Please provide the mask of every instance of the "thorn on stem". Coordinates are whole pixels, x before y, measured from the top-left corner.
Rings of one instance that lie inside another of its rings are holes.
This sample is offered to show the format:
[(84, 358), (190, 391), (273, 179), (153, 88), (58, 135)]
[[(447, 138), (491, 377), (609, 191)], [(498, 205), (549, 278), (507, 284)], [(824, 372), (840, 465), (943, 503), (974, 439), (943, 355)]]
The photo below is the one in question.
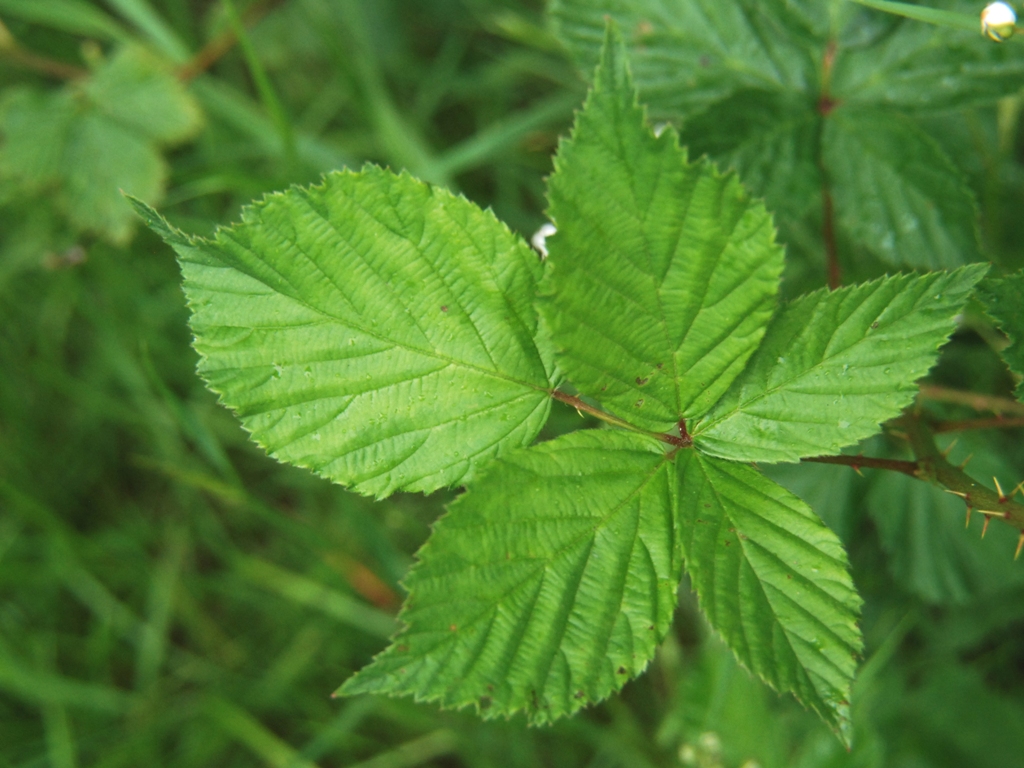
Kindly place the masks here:
[(968, 504), (966, 512), (966, 518), (965, 529), (969, 527), (971, 519), (972, 513), (972, 509)]
[(944, 489), (945, 492), (958, 496), (967, 500), (968, 494), (966, 493), (955, 490), (949, 489)]
[(1005, 503), (1008, 499), (1008, 498), (1003, 491), (997, 477), (993, 476), (993, 480), (997, 491), (999, 495), (999, 503)]
[(1022, 532), (1019, 538), (1014, 558), (1015, 562), (1019, 558), (1021, 551), (1024, 546), (1024, 532)]
[(1018, 492), (1024, 490), (1024, 481), (1021, 481), (1013, 490), (1010, 495), (1011, 499), (1015, 497)]
[(960, 470), (964, 470), (969, 463), (973, 458), (974, 453), (970, 453), (958, 467)]
[(983, 527), (981, 535), (981, 539), (984, 539), (988, 529), (990, 521), (991, 521), (991, 517), (986, 517), (984, 521)]
[(958, 442), (958, 438), (955, 438), (949, 445), (945, 450), (941, 451), (942, 458), (947, 458), (954, 448)]

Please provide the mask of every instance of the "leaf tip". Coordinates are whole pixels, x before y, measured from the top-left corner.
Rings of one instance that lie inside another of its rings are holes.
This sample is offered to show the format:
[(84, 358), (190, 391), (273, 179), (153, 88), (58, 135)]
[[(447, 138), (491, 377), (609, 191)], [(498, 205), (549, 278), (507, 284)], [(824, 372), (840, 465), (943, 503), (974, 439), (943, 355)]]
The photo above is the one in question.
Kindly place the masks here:
[(187, 235), (174, 227), (152, 207), (140, 199), (122, 191), (121, 193), (147, 227), (153, 231), (169, 244), (182, 243), (188, 243), (189, 239)]
[(599, 62), (594, 77), (594, 90), (607, 88), (613, 91), (622, 89), (632, 93), (634, 89), (627, 61), (627, 56), (624, 39), (617, 23), (610, 15), (605, 15), (605, 32)]

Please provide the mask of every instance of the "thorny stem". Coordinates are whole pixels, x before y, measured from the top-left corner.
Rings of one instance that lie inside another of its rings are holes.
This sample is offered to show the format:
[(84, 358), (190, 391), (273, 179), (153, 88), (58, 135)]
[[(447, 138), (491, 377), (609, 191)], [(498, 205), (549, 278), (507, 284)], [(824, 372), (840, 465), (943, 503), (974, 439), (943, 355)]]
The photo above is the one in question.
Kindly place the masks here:
[(1022, 531), (1017, 552), (1019, 556), (1024, 539), (1024, 505), (1013, 500), (1016, 488), (1007, 495), (996, 482), (997, 490), (992, 490), (980, 484), (964, 472), (962, 467), (953, 466), (936, 446), (931, 428), (921, 417), (919, 413), (909, 413), (894, 423), (902, 428), (915, 456), (915, 461), (880, 459), (861, 456), (838, 456), (807, 458), (802, 461), (850, 466), (856, 470), (863, 468), (873, 468), (897, 471), (922, 481), (928, 482), (962, 498), (965, 502), (969, 521), (971, 511), (975, 510), (989, 518), (997, 518)]
[(960, 468), (951, 464), (937, 447), (933, 437), (926, 424), (917, 414), (909, 414), (901, 422), (905, 428), (919, 468), (918, 478), (939, 485), (963, 498), (969, 509), (975, 509), (981, 512), (1000, 517), (1013, 526), (1024, 531), (1024, 505), (1012, 500), (1012, 491), (1010, 496), (989, 489), (976, 482)]
[[(654, 432), (643, 429), (588, 404), (578, 397), (554, 389), (550, 394), (554, 399), (567, 404), (579, 411), (590, 415), (609, 424), (634, 432), (650, 436), (677, 448), (683, 448), (692, 446), (692, 438), (684, 431), (682, 436)], [(681, 431), (685, 429), (685, 423), (680, 421)]]

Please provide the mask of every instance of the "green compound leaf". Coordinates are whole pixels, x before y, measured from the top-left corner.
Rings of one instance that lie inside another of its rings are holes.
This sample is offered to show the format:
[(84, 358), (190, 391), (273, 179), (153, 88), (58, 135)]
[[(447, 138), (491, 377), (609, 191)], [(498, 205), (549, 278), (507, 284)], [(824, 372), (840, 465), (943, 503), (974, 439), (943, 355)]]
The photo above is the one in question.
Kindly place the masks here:
[[(1003, 332), (1009, 337), (1011, 344), (1000, 353), (1011, 370), (1019, 376), (1024, 376), (1024, 302), (1024, 272), (1019, 272), (1002, 279), (987, 279), (979, 285), (979, 298), (983, 301), (990, 316), (995, 319)], [(1018, 400), (1024, 400), (1024, 382), (1020, 382), (1015, 393)]]
[(971, 265), (952, 272), (896, 276), (830, 292), (821, 289), (787, 304), (772, 321), (763, 343), (743, 374), (703, 420), (691, 428), (695, 445), (708, 454), (743, 461), (787, 462), (814, 455), (832, 454), (877, 432), (881, 422), (894, 417), (911, 402), (916, 391), (915, 382), (932, 368), (939, 348), (956, 327), (956, 318), (974, 286), (987, 271), (987, 265)]
[(748, 465), (705, 457), (696, 451), (682, 451), (677, 460), (680, 486), (679, 505), (685, 564), (704, 613), (742, 663), (781, 692), (791, 692), (848, 740), (849, 692), (862, 642), (857, 622), (861, 602), (849, 576), (847, 558), (840, 542), (805, 503)]
[(539, 305), (559, 352), (559, 364), (577, 388), (636, 425), (661, 432), (673, 428), (680, 419), (701, 415), (723, 394), (758, 345), (773, 310), (784, 254), (775, 242), (772, 221), (762, 205), (751, 200), (734, 175), (723, 176), (707, 163), (688, 164), (672, 128), (656, 138), (647, 127), (631, 84), (621, 40), (612, 31), (592, 90), (568, 141), (561, 144), (549, 182), (550, 214), (559, 230), (549, 241), (549, 272)]
[(135, 218), (123, 195), (127, 194), (153, 204), (163, 196), (167, 172), (160, 148), (189, 139), (202, 125), (202, 116), (194, 100), (163, 62), (139, 47), (124, 47), (88, 78), (53, 93), (21, 88), (8, 91), (0, 105), (0, 130), (4, 138), (0, 150), (0, 180), (12, 181), (28, 194), (52, 194), (58, 205), (78, 230), (98, 233), (115, 244), (125, 244), (131, 237)]
[(977, 231), (978, 208), (964, 177), (938, 144), (910, 119), (898, 113), (873, 109), (856, 111), (840, 108), (825, 122), (824, 151), (840, 226), (886, 263), (923, 268), (949, 268), (980, 259)]
[(598, 62), (607, 18), (615, 20), (630, 47), (633, 71), (642, 98), (656, 118), (688, 117), (740, 88), (801, 90), (815, 81), (819, 63), (802, 13), (791, 11), (789, 4), (778, 0), (674, 0), (553, 0), (549, 9), (556, 33), (573, 54), (581, 70), (589, 75)]
[(145, 220), (179, 253), (202, 376), (263, 448), (279, 460), (302, 466), (363, 493), (382, 497), (400, 489), (427, 492), (466, 481), (480, 462), (532, 441), (547, 419), (554, 368), (550, 351), (536, 341), (537, 323), (531, 300), (543, 269), (534, 251), (493, 217), (468, 201), (413, 179), (369, 166), (361, 172), (331, 173), (320, 186), (274, 194), (244, 211), (242, 223), (219, 231), (212, 240), (189, 237), (171, 228), (152, 211), (139, 208)]
[(406, 626), (390, 647), (340, 689), (342, 694), (379, 693), (409, 695), (447, 707), (474, 706), (487, 718), (524, 712), (532, 723), (546, 723), (608, 696), (646, 667), (671, 623), (681, 571), (675, 517), (675, 477), (660, 444), (629, 432), (580, 431), (503, 457), (440, 519), (405, 583), (410, 594), (400, 617)]

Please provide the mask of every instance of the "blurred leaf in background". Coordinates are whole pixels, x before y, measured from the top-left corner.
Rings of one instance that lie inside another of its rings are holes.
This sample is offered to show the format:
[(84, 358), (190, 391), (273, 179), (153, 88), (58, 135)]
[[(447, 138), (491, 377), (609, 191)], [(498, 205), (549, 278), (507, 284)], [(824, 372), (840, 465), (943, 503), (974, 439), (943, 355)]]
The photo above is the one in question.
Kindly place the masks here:
[(7, 89), (0, 105), (0, 130), (5, 138), (0, 153), (0, 185), (7, 185), (6, 196), (30, 195), (54, 200), (75, 230), (97, 234), (117, 245), (129, 242), (136, 220), (121, 194), (131, 194), (155, 205), (163, 199), (168, 168), (159, 150), (192, 138), (202, 126), (202, 115), (196, 102), (161, 59), (134, 45), (121, 49), (86, 76), (55, 92), (27, 87)]
[[(930, 269), (947, 268), (982, 259), (977, 227), (979, 211), (964, 172), (982, 147), (958, 145), (952, 154), (936, 140), (951, 113), (986, 109), (1017, 92), (1024, 75), (1024, 48), (981, 44), (976, 33), (903, 19), (840, 0), (813, 3), (695, 0), (667, 4), (651, 0), (552, 0), (554, 27), (584, 72), (593, 70), (605, 13), (616, 19), (631, 41), (637, 82), (654, 118), (679, 124), (682, 139), (694, 154), (707, 153), (724, 166), (735, 168), (756, 194), (764, 195), (793, 254), (817, 264), (830, 247), (852, 279), (867, 275), (872, 263)], [(974, 3), (948, 0), (933, 4), (969, 15), (978, 13)], [(802, 274), (799, 262), (788, 268), (793, 276)]]

